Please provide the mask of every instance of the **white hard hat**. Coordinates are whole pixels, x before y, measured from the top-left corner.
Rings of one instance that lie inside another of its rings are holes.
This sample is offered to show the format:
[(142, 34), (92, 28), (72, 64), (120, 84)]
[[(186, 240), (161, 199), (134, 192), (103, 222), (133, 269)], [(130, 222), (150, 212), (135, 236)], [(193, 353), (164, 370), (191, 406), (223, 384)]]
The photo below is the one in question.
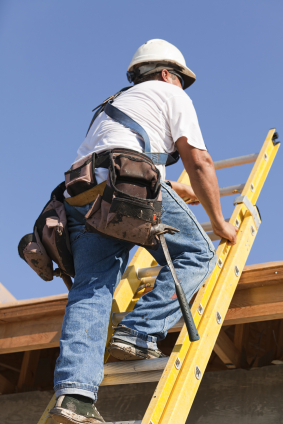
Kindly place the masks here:
[(196, 79), (195, 75), (186, 65), (185, 59), (179, 49), (167, 41), (159, 39), (152, 39), (144, 44), (136, 51), (128, 68), (128, 78), (131, 78), (133, 82), (137, 76), (145, 76), (166, 68), (170, 73), (170, 70), (174, 70), (180, 74), (184, 81), (184, 89), (188, 88)]

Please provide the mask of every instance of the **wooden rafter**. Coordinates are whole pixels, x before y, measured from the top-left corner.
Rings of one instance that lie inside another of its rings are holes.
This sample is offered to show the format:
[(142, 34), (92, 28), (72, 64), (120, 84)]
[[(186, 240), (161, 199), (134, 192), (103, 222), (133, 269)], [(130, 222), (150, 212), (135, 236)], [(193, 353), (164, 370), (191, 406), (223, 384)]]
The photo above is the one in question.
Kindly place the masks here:
[(214, 351), (226, 366), (227, 368), (231, 369), (236, 368), (239, 362), (239, 352), (235, 345), (230, 339), (223, 329), (222, 328), (217, 339), (217, 341), (214, 347)]
[[(14, 302), (0, 306), (0, 354), (14, 352), (34, 350), (59, 346), (60, 333), (67, 299), (67, 295), (60, 295), (45, 298)], [(283, 298), (282, 294), (283, 280), (283, 261), (245, 267), (223, 325), (229, 325), (283, 318)], [(174, 326), (173, 331), (179, 331), (182, 326), (181, 322)]]
[(33, 386), (35, 378), (37, 368), (40, 355), (40, 350), (35, 350), (33, 351), (28, 351), (24, 352), (24, 356), (23, 359), (20, 373), (18, 383), (17, 385), (18, 391), (22, 391), (23, 389), (30, 388)]

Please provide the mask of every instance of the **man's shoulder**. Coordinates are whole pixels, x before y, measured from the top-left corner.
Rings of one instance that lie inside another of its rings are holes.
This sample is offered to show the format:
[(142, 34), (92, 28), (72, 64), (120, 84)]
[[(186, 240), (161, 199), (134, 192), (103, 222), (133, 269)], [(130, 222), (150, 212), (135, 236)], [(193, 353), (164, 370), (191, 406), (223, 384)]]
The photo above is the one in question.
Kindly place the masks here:
[(191, 101), (190, 97), (189, 97), (185, 91), (174, 85), (162, 81), (152, 80), (135, 85), (129, 90), (124, 93), (122, 93), (121, 98), (125, 96), (126, 97), (133, 95), (144, 94), (152, 95), (160, 97), (160, 99), (166, 102), (168, 99), (176, 97), (180, 97), (187, 100), (187, 101)]

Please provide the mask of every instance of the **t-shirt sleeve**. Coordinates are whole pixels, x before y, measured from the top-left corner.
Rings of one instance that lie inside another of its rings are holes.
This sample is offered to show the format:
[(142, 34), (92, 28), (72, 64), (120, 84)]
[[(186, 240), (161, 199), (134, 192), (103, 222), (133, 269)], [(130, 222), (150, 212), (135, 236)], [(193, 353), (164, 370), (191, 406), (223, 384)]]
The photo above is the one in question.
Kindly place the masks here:
[(199, 125), (198, 120), (195, 109), (191, 100), (187, 95), (182, 96), (173, 96), (167, 100), (166, 109), (167, 117), (169, 126), (174, 143), (181, 137), (186, 137), (188, 143), (192, 146), (197, 148), (201, 150), (207, 150), (205, 145)]

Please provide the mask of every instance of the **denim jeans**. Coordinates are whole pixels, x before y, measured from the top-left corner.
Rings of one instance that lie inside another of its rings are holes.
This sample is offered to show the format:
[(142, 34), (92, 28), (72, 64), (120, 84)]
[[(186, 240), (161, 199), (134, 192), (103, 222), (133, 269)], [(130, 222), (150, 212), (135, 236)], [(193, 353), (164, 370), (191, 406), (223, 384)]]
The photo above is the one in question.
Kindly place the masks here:
[[(66, 205), (68, 223), (76, 273), (73, 286), (70, 292), (63, 323), (60, 344), (60, 354), (56, 362), (54, 386), (56, 397), (65, 394), (80, 394), (96, 400), (99, 385), (103, 379), (103, 361), (113, 295), (126, 267), (132, 243), (106, 238), (98, 234), (86, 232), (80, 218), (90, 209), (91, 204), (76, 208)], [(216, 258), (214, 246), (197, 221), (193, 213), (172, 188), (162, 182), (162, 192), (163, 202), (161, 219), (162, 223), (177, 227), (181, 232), (165, 236), (168, 247), (178, 278), (189, 301), (194, 294), (202, 285), (211, 273), (216, 263)], [(115, 331), (115, 337), (149, 349), (157, 349), (157, 341), (165, 338), (168, 330), (181, 318), (181, 312), (175, 291), (174, 282), (160, 245), (157, 251), (149, 251), (159, 264), (163, 266), (156, 280), (153, 290), (140, 298), (135, 307), (122, 321), (120, 329)]]

